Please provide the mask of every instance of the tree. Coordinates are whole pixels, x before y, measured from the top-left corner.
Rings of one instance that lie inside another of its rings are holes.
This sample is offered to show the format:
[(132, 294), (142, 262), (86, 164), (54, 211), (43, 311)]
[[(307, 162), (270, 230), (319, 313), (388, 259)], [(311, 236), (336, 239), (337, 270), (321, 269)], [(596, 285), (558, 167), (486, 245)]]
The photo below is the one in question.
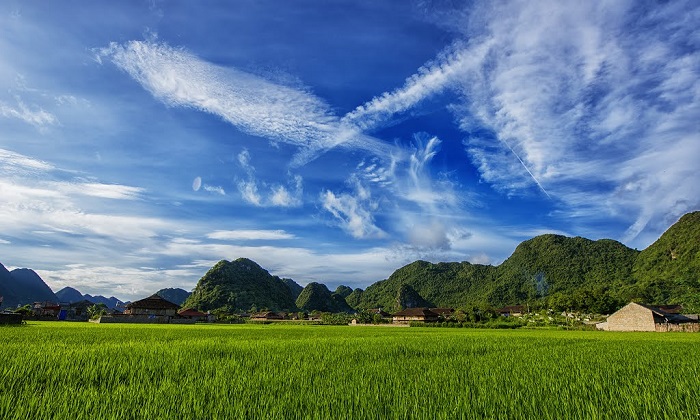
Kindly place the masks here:
[(89, 317), (92, 319), (96, 319), (101, 317), (102, 316), (107, 314), (107, 309), (106, 305), (102, 303), (98, 303), (91, 306), (87, 308), (87, 312)]

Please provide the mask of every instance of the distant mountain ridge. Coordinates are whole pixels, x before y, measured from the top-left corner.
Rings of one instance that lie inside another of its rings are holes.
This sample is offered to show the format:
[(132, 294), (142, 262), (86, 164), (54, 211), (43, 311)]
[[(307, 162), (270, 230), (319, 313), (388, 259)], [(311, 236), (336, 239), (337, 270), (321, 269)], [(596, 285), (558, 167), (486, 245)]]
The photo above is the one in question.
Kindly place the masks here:
[(94, 296), (87, 294), (83, 294), (76, 289), (71, 287), (65, 287), (57, 292), (56, 293), (56, 302), (61, 303), (73, 303), (85, 300), (87, 300), (96, 304), (103, 304), (111, 310), (124, 305), (124, 302), (112, 296), (108, 298), (100, 295)]
[[(398, 269), (387, 279), (375, 282), (364, 290), (340, 286), (333, 293), (322, 283), (310, 283), (304, 288), (291, 279), (280, 279), (249, 259), (241, 258), (234, 261), (221, 260), (202, 277), (191, 294), (181, 289), (163, 289), (158, 293), (177, 294), (165, 298), (176, 303), (183, 298), (182, 305), (204, 310), (236, 312), (266, 309), (292, 311), (298, 310), (346, 311), (381, 307), (388, 312), (418, 306), (468, 308), (478, 306), (496, 306), (527, 304), (533, 307), (580, 310), (603, 313), (609, 313), (632, 300), (650, 304), (681, 304), (690, 312), (700, 312), (700, 211), (686, 214), (643, 251), (631, 249), (616, 241), (607, 239), (598, 240), (549, 234), (540, 235), (519, 244), (511, 256), (498, 266), (453, 262), (432, 263), (424, 261), (416, 261)], [(73, 301), (81, 296), (95, 302), (101, 302), (112, 308), (121, 302), (113, 297), (83, 295), (68, 286), (55, 294), (34, 271), (27, 269), (8, 270), (0, 263), (0, 296), (4, 296), (3, 308), (39, 301)]]
[(156, 292), (156, 296), (157, 295), (170, 302), (174, 303), (178, 305), (182, 305), (192, 293), (180, 288), (165, 288)]
[(2, 308), (13, 308), (19, 305), (30, 304), (37, 301), (49, 301), (54, 302), (58, 300), (53, 292), (37, 273), (30, 269), (24, 268), (15, 269), (10, 272), (0, 263), (0, 296), (3, 296)]

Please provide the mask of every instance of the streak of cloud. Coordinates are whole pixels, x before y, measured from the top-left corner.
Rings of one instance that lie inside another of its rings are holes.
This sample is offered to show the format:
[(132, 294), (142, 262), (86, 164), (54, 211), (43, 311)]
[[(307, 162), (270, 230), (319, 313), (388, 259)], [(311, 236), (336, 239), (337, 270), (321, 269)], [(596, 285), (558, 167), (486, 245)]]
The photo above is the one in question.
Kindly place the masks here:
[(240, 130), (272, 141), (288, 143), (299, 148), (299, 152), (292, 162), (292, 166), (301, 166), (325, 151), (338, 146), (366, 149), (376, 153), (383, 153), (389, 148), (377, 140), (362, 134), (357, 128), (340, 124), (339, 118), (332, 113), (328, 105), (322, 100), (308, 92), (274, 83), (252, 74), (233, 68), (224, 68), (210, 63), (182, 49), (174, 48), (166, 44), (148, 41), (131, 41), (124, 44), (113, 43), (98, 51), (97, 59), (101, 62), (103, 58), (109, 59), (118, 67), (127, 73), (156, 98), (167, 105), (194, 108), (220, 117)]

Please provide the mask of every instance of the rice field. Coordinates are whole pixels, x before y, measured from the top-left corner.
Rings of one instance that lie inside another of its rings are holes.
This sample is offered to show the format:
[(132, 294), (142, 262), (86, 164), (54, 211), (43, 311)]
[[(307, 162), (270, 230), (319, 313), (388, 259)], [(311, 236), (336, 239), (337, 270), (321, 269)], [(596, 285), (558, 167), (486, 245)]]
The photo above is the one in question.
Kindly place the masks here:
[(543, 330), (481, 330), (425, 328), (388, 328), (276, 325), (110, 325), (53, 322), (0, 328), (0, 419), (700, 419), (700, 334), (580, 332)]

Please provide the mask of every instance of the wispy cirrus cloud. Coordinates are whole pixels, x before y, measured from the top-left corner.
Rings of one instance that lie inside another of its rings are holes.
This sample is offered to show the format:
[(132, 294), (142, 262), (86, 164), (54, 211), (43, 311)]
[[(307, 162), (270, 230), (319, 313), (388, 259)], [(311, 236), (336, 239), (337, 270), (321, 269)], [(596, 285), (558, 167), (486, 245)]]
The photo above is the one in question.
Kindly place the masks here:
[(353, 192), (345, 192), (337, 194), (329, 190), (324, 191), (320, 196), (321, 206), (333, 216), (340, 227), (356, 239), (382, 238), (388, 235), (375, 224), (374, 213), (378, 208), (378, 201), (371, 196), (371, 190), (364, 185), (359, 178), (353, 176), (349, 181), (353, 188)]
[(378, 153), (388, 148), (377, 140), (363, 134), (355, 127), (342, 125), (339, 118), (331, 112), (330, 107), (321, 99), (305, 91), (274, 83), (258, 76), (230, 67), (224, 68), (208, 62), (183, 49), (152, 41), (131, 41), (123, 44), (113, 43), (97, 52), (97, 60), (108, 59), (139, 83), (157, 99), (170, 106), (191, 107), (217, 116), (243, 131), (272, 141), (288, 143), (301, 149), (292, 163), (297, 166), (305, 163), (324, 151), (337, 146), (367, 149)]
[[(303, 185), (303, 178), (299, 175), (288, 174), (289, 181), (287, 186), (277, 184), (269, 185), (262, 183), (259, 190), (258, 186), (259, 182), (255, 175), (255, 168), (251, 162), (251, 156), (248, 150), (244, 148), (237, 156), (238, 165), (243, 169), (246, 174), (246, 179), (238, 180), (237, 185), (242, 199), (248, 203), (258, 207), (297, 207), (302, 205)], [(267, 191), (260, 193), (260, 189)]]
[(252, 240), (285, 240), (294, 239), (295, 235), (289, 233), (282, 230), (218, 230), (208, 234), (206, 238), (227, 241)]
[(57, 124), (58, 120), (56, 116), (37, 105), (33, 106), (26, 105), (19, 96), (15, 96), (15, 106), (2, 101), (0, 101), (0, 116), (8, 118), (13, 118), (21, 120), (33, 126), (38, 129), (43, 129), (48, 126)]
[(145, 192), (142, 188), (116, 184), (106, 184), (78, 178), (64, 179), (65, 174), (50, 163), (42, 161), (11, 151), (0, 149), (0, 189), (3, 193), (3, 200), (0, 204), (0, 230), (6, 233), (27, 238), (27, 232), (51, 232), (73, 235), (95, 235), (121, 241), (137, 237), (151, 237), (171, 226), (159, 219), (118, 214), (110, 214), (99, 211), (90, 211), (85, 208), (85, 198), (94, 198), (98, 200), (140, 200)]
[(382, 94), (342, 119), (365, 129), (377, 128), (424, 100), (449, 89), (461, 97), (451, 108), (459, 126), (466, 133), (465, 148), (484, 181), (508, 195), (531, 195), (535, 187), (558, 204), (563, 214), (603, 214), (627, 220), (630, 227), (621, 239), (632, 243), (650, 222), (656, 234), (681, 214), (700, 206), (700, 183), (686, 181), (696, 173), (696, 157), (700, 155), (700, 141), (696, 116), (700, 114), (700, 52), (685, 40), (696, 40), (694, 20), (700, 17), (700, 6), (690, 0), (649, 7), (635, 7), (632, 3), (610, 1), (589, 3), (571, 2), (476, 2), (468, 13), (454, 9), (451, 29), (463, 33), (465, 42), (458, 42), (406, 80), (404, 87)]

